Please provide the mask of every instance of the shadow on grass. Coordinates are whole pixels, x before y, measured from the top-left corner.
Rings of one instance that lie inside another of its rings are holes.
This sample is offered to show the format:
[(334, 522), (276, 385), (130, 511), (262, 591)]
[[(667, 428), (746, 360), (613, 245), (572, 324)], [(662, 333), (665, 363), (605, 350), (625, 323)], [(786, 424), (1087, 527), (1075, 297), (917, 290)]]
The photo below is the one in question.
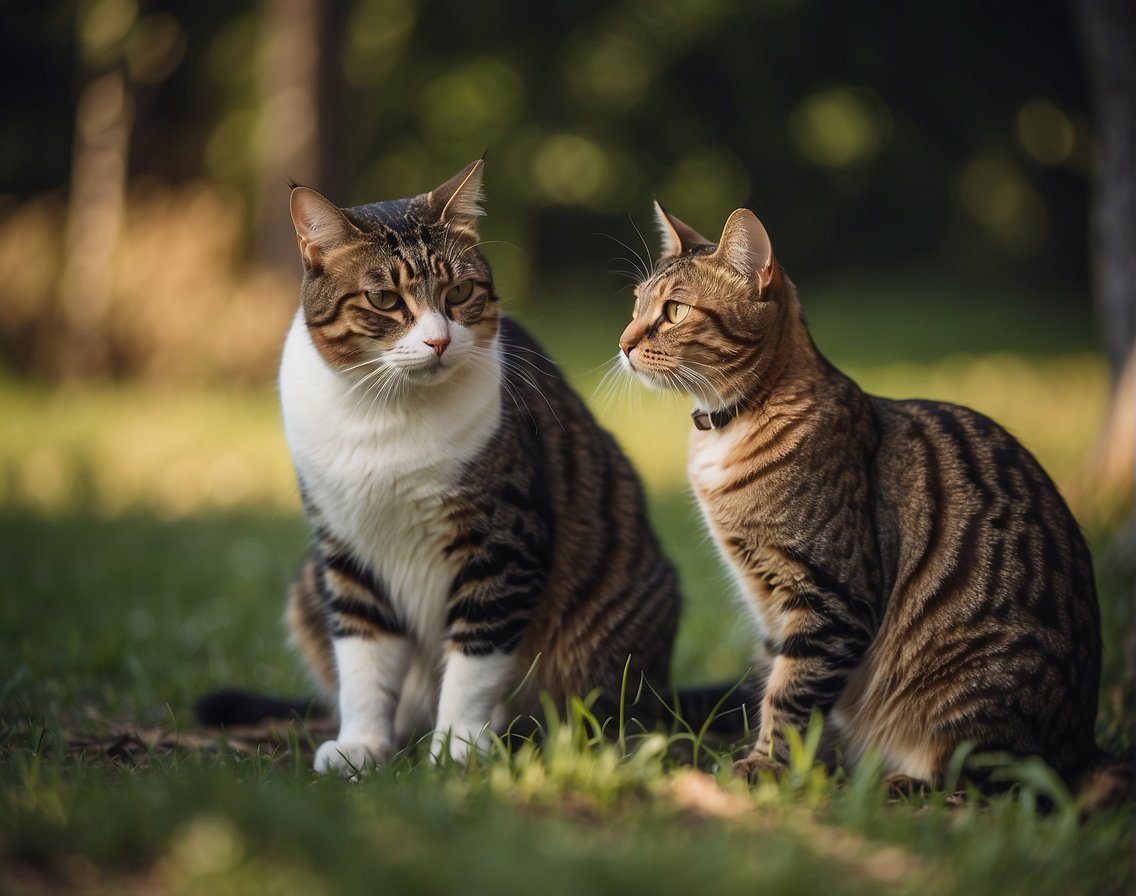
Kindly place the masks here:
[(284, 692), (305, 688), (288, 648), (282, 618), (284, 590), (301, 556), (307, 533), (301, 520), (254, 514), (232, 514), (163, 522), (141, 517), (107, 520), (88, 514), (52, 520), (11, 513), (0, 516), (0, 654), (3, 658), (3, 687), (0, 691), (0, 712), (5, 717), (57, 718), (64, 725), (97, 731), (101, 721), (128, 720), (141, 725), (186, 725), (194, 697), (206, 690), (239, 681), (249, 686)]

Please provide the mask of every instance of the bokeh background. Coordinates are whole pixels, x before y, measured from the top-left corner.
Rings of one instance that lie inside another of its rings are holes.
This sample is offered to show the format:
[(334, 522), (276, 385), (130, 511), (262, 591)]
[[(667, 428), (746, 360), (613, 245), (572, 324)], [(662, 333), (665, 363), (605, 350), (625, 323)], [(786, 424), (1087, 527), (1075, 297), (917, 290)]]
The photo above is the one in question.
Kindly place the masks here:
[[(0, 13), (0, 501), (3, 541), (6, 698), (33, 682), (83, 679), (87, 701), (107, 713), (152, 718), (166, 701), (180, 719), (195, 689), (235, 679), (274, 689), (297, 683), (277, 622), (280, 592), (303, 547), (303, 524), (277, 414), (273, 381), (280, 345), (295, 306), (300, 271), (287, 206), (289, 181), (308, 183), (344, 206), (421, 193), (487, 152), (487, 212), (482, 234), (507, 309), (532, 328), (643, 470), (656, 516), (697, 608), (729, 591), (687, 499), (684, 477), (687, 403), (604, 379), (630, 306), (629, 276), (654, 250), (653, 197), (711, 238), (736, 206), (755, 208), (796, 283), (820, 348), (874, 392), (961, 400), (999, 419), (1037, 453), (1072, 501), (1107, 571), (1110, 682), (1117, 683), (1131, 621), (1131, 405), (1116, 397), (1133, 332), (1133, 279), (1117, 275), (1132, 254), (1131, 54), (1131, 5), (1121, 0), (953, 3), (683, 0), (478, 0), (246, 0), (191, 2), (128, 0), (1, 1)], [(678, 670), (687, 678), (732, 674), (744, 660), (744, 639), (725, 610), (700, 610), (685, 624)], [(75, 705), (75, 686), (33, 686), (34, 699)], [(1130, 197), (1093, 238), (1097, 203)], [(177, 660), (184, 672), (163, 691), (153, 671)]]
[[(864, 2), (683, 0), (579, 0), (534, 4), (488, 0), (475, 4), (421, 0), (278, 0), (182, 3), (129, 0), (70, 0), (36, 4), (5, 3), (0, 55), (5, 91), (0, 160), (3, 360), (13, 374), (146, 377), (173, 382), (264, 381), (272, 375), (281, 322), (291, 311), (297, 268), (287, 201), (289, 180), (313, 185), (343, 206), (418, 193), (488, 151), (486, 238), (503, 292), (517, 312), (547, 311), (569, 291), (581, 313), (605, 308), (620, 289), (612, 259), (645, 252), (637, 228), (654, 248), (649, 208), (653, 196), (712, 237), (733, 207), (749, 205), (764, 218), (783, 261), (805, 287), (855, 277), (878, 292), (907, 274), (955, 289), (960, 319), (975, 309), (970, 297), (1029, 292), (1035, 313), (1062, 316), (1086, 349), (1098, 345), (1090, 318), (1088, 208), (1097, 137), (1074, 9), (1061, 0), (1024, 4)], [(994, 348), (980, 336), (958, 351)], [(909, 299), (934, 315), (936, 300)]]

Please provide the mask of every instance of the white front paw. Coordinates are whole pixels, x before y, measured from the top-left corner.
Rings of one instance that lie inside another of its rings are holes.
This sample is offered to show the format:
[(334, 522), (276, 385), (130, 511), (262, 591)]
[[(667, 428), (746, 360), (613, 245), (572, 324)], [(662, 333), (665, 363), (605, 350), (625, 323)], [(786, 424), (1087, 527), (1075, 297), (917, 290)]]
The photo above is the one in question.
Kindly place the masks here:
[(488, 726), (477, 730), (468, 730), (463, 733), (447, 730), (436, 730), (432, 739), (430, 752), (432, 760), (440, 763), (448, 748), (448, 754), (454, 760), (463, 764), (471, 751), (484, 751), (488, 749), (490, 739), (487, 732)]
[(373, 769), (389, 755), (389, 750), (378, 744), (371, 744), (355, 741), (332, 740), (321, 745), (316, 752), (313, 764), (315, 771), (327, 774), (336, 774), (342, 777), (358, 780), (360, 776)]
[(435, 731), (431, 744), (430, 753), (432, 760), (437, 763), (442, 762), (443, 757), (447, 754), (459, 763), (464, 762), (469, 750), (469, 744), (453, 735), (448, 731)]

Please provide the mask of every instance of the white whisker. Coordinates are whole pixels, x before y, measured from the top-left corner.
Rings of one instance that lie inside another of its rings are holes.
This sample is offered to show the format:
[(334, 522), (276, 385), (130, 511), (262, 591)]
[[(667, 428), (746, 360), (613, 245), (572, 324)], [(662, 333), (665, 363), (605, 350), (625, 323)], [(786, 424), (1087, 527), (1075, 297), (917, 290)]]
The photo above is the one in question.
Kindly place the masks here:
[(503, 343), (501, 347), (501, 360), (503, 367), (507, 373), (511, 373), (518, 379), (529, 386), (544, 401), (557, 424), (563, 430), (565, 428), (557, 413), (555, 408), (539, 385), (535, 377), (543, 377), (547, 375), (529, 361), (513, 353), (521, 351), (527, 351), (531, 354), (544, 358), (539, 352), (519, 346)]
[(640, 282), (650, 279), (652, 269), (649, 259), (649, 251), (646, 260), (638, 255), (635, 249), (623, 241), (609, 234), (601, 233), (599, 235), (611, 240), (624, 248), (630, 253), (632, 257), (619, 259), (631, 263), (633, 271), (624, 272), (636, 282)]
[(643, 279), (649, 279), (655, 274), (655, 265), (653, 261), (651, 251), (643, 234), (635, 223), (634, 219), (629, 216), (629, 219), (644, 248), (644, 256), (646, 259), (646, 277)]

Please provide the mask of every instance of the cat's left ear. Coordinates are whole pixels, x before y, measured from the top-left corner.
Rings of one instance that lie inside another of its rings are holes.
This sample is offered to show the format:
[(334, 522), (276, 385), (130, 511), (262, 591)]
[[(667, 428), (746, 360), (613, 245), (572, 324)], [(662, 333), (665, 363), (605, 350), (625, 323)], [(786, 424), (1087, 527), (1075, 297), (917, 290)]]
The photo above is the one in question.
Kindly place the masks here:
[(477, 218), (484, 214), (481, 204), (483, 197), (481, 190), (481, 183), (484, 163), (482, 159), (478, 159), (467, 166), (451, 178), (427, 194), (427, 202), (437, 221), (449, 225), (451, 230), (466, 230), (476, 237), (476, 228)]
[(730, 215), (725, 225), (714, 256), (745, 277), (756, 278), (761, 289), (767, 286), (772, 278), (774, 258), (770, 240), (764, 227), (757, 217), (747, 209), (738, 209)]

